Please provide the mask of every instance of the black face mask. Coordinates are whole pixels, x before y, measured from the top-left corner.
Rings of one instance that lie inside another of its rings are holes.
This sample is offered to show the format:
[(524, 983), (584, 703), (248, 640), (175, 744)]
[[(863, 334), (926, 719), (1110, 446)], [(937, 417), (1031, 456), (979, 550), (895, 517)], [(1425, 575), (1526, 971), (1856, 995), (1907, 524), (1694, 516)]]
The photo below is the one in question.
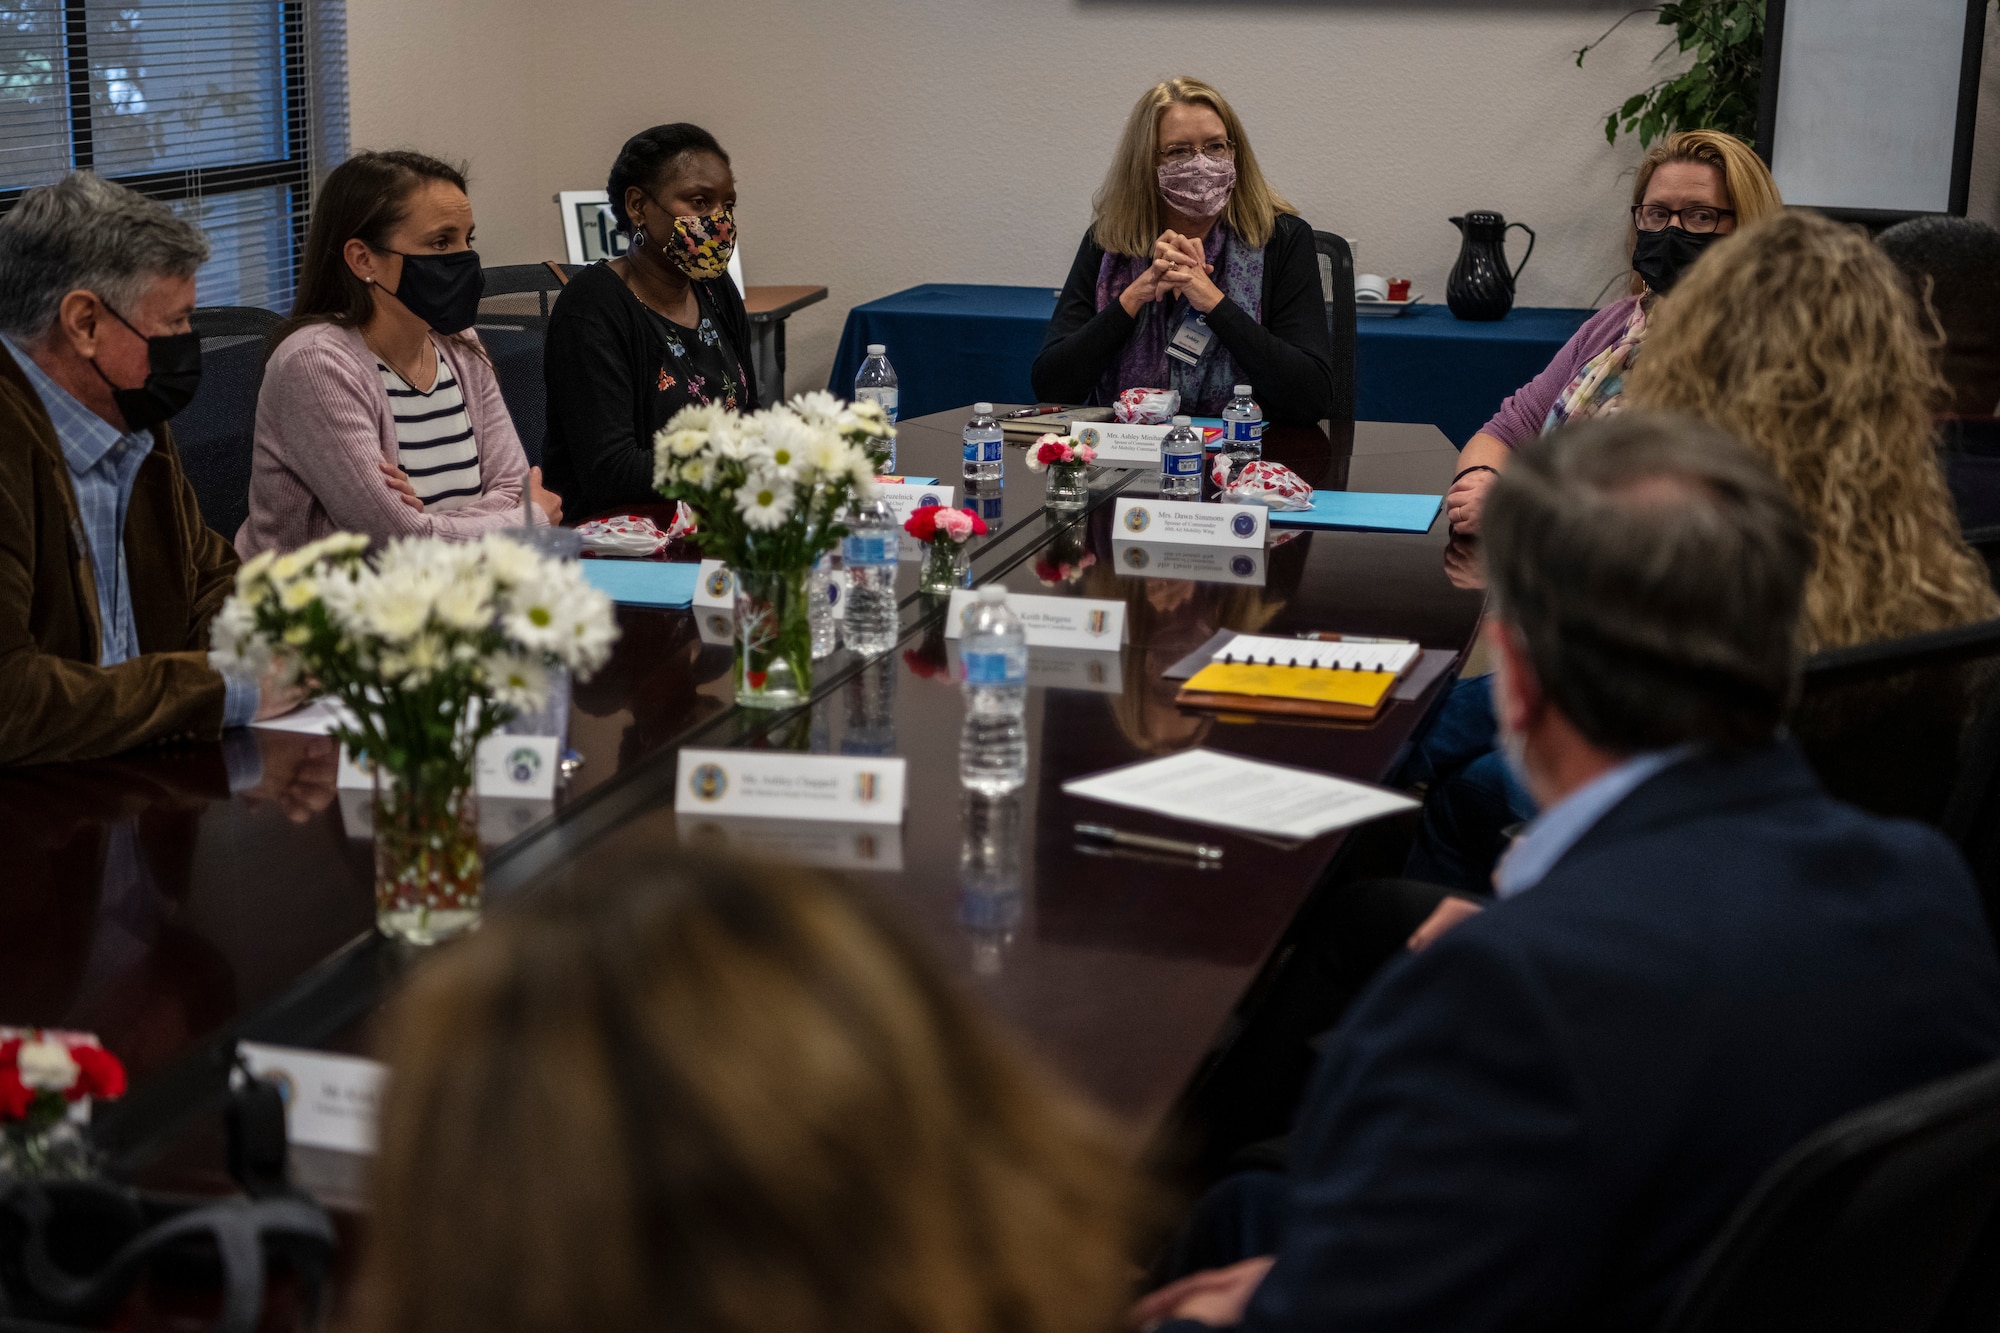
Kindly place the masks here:
[(1664, 294), (1676, 283), (1681, 275), (1717, 237), (1714, 233), (1698, 234), (1671, 225), (1659, 231), (1638, 233), (1631, 265), (1655, 294)]
[(114, 402), (125, 419), (127, 431), (139, 431), (166, 421), (185, 408), (197, 392), (203, 371), (200, 335), (194, 332), (155, 336), (144, 335), (106, 302), (104, 308), (136, 335), (144, 337), (148, 348), (149, 373), (141, 386), (123, 389), (111, 381), (92, 358), (92, 367), (112, 390)]
[(439, 334), (452, 335), (468, 329), (475, 321), (484, 286), (483, 270), (477, 253), (470, 250), (445, 254), (403, 255), (402, 275), (393, 295)]

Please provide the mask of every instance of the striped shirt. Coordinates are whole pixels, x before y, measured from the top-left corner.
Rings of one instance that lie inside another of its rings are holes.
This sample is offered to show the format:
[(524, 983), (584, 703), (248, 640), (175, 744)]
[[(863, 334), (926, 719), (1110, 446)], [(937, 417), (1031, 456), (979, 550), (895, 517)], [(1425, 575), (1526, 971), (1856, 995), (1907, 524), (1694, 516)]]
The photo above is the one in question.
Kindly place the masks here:
[(377, 365), (394, 417), (399, 463), (427, 511), (448, 511), (462, 506), (483, 493), (478, 448), (459, 385), (440, 350), (434, 349), (436, 360), (435, 378), (430, 391), (419, 391), (378, 358)]

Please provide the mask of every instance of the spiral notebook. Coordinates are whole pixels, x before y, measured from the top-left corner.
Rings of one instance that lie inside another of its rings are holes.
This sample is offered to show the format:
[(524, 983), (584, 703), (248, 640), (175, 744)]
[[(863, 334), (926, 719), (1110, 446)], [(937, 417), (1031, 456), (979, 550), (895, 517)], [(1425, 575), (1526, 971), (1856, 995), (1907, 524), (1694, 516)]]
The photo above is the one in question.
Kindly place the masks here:
[(1383, 710), (1397, 684), (1421, 658), (1421, 645), (1405, 641), (1321, 641), (1239, 635), (1189, 680), (1176, 697), (1186, 706), (1316, 717), (1371, 720)]

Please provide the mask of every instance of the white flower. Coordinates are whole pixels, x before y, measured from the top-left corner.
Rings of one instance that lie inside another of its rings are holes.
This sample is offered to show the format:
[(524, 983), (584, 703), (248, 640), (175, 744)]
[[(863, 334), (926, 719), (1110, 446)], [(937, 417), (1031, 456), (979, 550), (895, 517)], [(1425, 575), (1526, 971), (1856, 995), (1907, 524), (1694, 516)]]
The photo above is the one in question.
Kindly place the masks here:
[(74, 1084), (81, 1071), (66, 1046), (59, 1042), (32, 1041), (21, 1044), (16, 1055), (18, 1076), (25, 1086), (32, 1089), (60, 1092), (67, 1090)]
[(825, 427), (834, 425), (847, 409), (847, 404), (831, 393), (823, 390), (814, 390), (798, 394), (791, 399), (788, 405), (798, 416), (815, 425)]
[(683, 431), (692, 431), (710, 435), (724, 433), (738, 419), (723, 407), (710, 404), (691, 404), (675, 414), (663, 427), (662, 434)]
[(489, 575), (477, 571), (463, 574), (444, 584), (439, 590), (434, 605), (436, 617), (445, 627), (466, 631), (482, 630), (492, 623), (494, 616), (494, 581)]
[(761, 470), (747, 479), (736, 495), (736, 503), (748, 528), (767, 531), (780, 527), (791, 515), (794, 497), (793, 484), (789, 478), (770, 470)]
[(846, 419), (842, 425), (857, 427), (869, 434), (880, 436), (890, 434), (891, 430), (886, 411), (880, 403), (872, 399), (848, 405), (843, 414)]
[(770, 465), (787, 477), (796, 479), (807, 466), (807, 457), (815, 444), (828, 437), (827, 432), (819, 429), (792, 413), (774, 410), (760, 415), (761, 437), (763, 448), (770, 461)]
[(713, 484), (717, 477), (717, 466), (712, 459), (705, 457), (695, 457), (681, 464), (678, 470), (678, 478), (682, 484), (699, 488), (705, 488)]
[(504, 654), (488, 658), (481, 666), (493, 700), (522, 713), (538, 711), (547, 701), (549, 689), (548, 672), (530, 657), (517, 654)]

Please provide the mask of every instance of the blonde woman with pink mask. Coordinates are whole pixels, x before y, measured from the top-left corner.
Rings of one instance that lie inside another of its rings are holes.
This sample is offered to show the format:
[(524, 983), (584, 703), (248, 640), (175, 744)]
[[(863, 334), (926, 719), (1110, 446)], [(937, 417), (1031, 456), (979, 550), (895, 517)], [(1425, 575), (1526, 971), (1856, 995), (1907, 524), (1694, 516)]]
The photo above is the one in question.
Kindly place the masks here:
[(1312, 424), (1332, 414), (1332, 353), (1312, 229), (1266, 182), (1238, 116), (1217, 89), (1189, 76), (1156, 84), (1139, 99), (1128, 121), (1112, 168), (1094, 201), (1094, 222), (1079, 249), (1032, 372), (1033, 389), (1042, 401), (1107, 404), (1126, 388), (1177, 389), (1184, 413), (1218, 416), (1238, 383), (1249, 384), (1268, 421)]

